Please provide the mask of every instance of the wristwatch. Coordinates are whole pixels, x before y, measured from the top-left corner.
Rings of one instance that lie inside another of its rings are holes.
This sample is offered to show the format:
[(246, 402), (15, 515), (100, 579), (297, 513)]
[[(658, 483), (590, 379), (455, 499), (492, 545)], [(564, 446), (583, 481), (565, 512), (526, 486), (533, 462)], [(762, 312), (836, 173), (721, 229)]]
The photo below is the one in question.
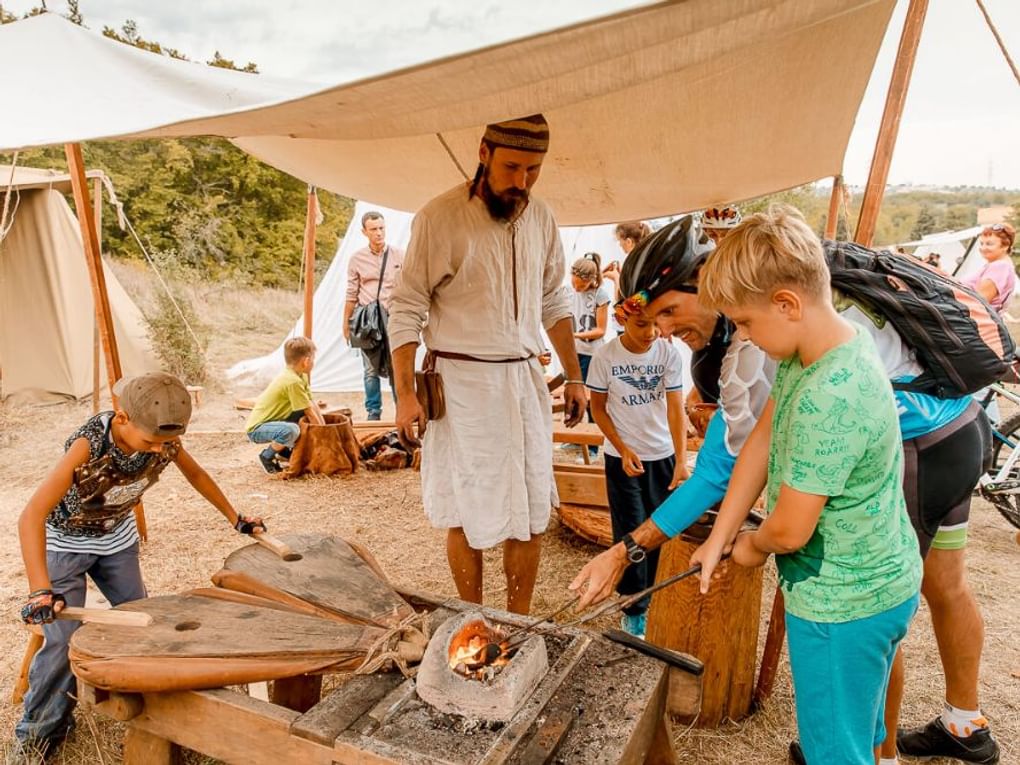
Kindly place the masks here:
[(633, 563), (639, 563), (643, 561), (647, 558), (647, 550), (635, 541), (630, 533), (623, 535), (621, 540), (624, 544), (626, 548), (628, 560)]

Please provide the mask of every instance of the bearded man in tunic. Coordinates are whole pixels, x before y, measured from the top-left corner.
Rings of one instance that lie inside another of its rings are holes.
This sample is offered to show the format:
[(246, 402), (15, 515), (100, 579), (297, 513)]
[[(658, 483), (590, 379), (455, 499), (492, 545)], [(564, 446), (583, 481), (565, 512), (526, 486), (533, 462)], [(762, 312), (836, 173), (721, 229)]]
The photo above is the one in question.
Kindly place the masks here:
[[(415, 442), (414, 424), (423, 435), (421, 475), (424, 509), (433, 527), (447, 529), (447, 558), (461, 599), (481, 604), (483, 592), (483, 550), (502, 544), (508, 611), (528, 614), (540, 559), (541, 539), (557, 497), (552, 471), (552, 415), (550, 398), (538, 357), (544, 352), (543, 327), (564, 369), (565, 424), (570, 427), (579, 422), (588, 402), (574, 346), (570, 299), (564, 285), (564, 256), (555, 219), (547, 205), (529, 194), (539, 176), (549, 142), (549, 126), (540, 114), (488, 126), (480, 144), (477, 176), (428, 202), (415, 216), (400, 281), (393, 293), (388, 325), (397, 397), (397, 428), (404, 441)], [(432, 355), (445, 389), (446, 416), (427, 424), (415, 394), (414, 365), (420, 334)]]

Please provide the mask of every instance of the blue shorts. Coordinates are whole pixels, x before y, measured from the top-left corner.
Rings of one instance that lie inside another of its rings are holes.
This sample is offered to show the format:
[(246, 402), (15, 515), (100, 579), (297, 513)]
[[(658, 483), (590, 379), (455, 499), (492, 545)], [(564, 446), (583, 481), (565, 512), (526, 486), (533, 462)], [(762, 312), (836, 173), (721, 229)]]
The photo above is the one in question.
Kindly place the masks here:
[(893, 661), (898, 645), (906, 634), (908, 626), (918, 607), (919, 595), (915, 594), (902, 604), (873, 616), (842, 623), (813, 622), (786, 613), (787, 634), (795, 695), (799, 738), (807, 762), (812, 765), (874, 765), (874, 750), (886, 737), (884, 722), (885, 699)]
[(295, 423), (280, 421), (269, 421), (259, 425), (249, 432), (248, 436), (251, 441), (258, 444), (274, 442), (293, 449), (300, 433), (300, 427)]

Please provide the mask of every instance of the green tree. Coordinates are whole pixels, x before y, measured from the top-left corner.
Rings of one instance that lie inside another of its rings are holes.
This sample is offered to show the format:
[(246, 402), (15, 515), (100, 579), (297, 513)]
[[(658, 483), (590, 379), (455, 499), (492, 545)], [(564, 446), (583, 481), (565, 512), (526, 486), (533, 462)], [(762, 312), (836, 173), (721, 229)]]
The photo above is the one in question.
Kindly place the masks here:
[(928, 205), (922, 205), (916, 219), (910, 234), (910, 240), (918, 240), (926, 235), (937, 231), (939, 227), (938, 222), (930, 206)]

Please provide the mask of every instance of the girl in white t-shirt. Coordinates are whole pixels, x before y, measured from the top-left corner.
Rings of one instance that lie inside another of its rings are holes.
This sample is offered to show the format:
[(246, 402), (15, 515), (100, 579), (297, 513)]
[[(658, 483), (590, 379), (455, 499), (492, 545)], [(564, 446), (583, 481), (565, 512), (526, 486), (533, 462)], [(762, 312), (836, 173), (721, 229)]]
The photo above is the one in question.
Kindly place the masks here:
[[(689, 476), (686, 466), (686, 435), (681, 358), (678, 350), (665, 340), (659, 339), (654, 318), (630, 300), (617, 305), (617, 316), (624, 333), (599, 348), (592, 359), (587, 380), (594, 419), (605, 437), (605, 470), (614, 541), (618, 542), (649, 518), (675, 487)], [(621, 596), (636, 593), (654, 583), (658, 553), (652, 550), (644, 560), (628, 566), (617, 588)], [(645, 617), (650, 599), (646, 598), (625, 610), (621, 625), (629, 633), (644, 637)]]
[[(572, 310), (574, 327), (575, 349), (579, 358), (582, 381), (586, 381), (593, 353), (603, 344), (608, 322), (609, 304), (611, 300), (609, 293), (603, 286), (601, 259), (598, 253), (590, 252), (574, 262), (571, 268), (571, 280), (574, 291)], [(590, 453), (597, 453), (597, 447), (590, 447)], [(589, 421), (593, 421), (590, 409), (588, 415)]]

